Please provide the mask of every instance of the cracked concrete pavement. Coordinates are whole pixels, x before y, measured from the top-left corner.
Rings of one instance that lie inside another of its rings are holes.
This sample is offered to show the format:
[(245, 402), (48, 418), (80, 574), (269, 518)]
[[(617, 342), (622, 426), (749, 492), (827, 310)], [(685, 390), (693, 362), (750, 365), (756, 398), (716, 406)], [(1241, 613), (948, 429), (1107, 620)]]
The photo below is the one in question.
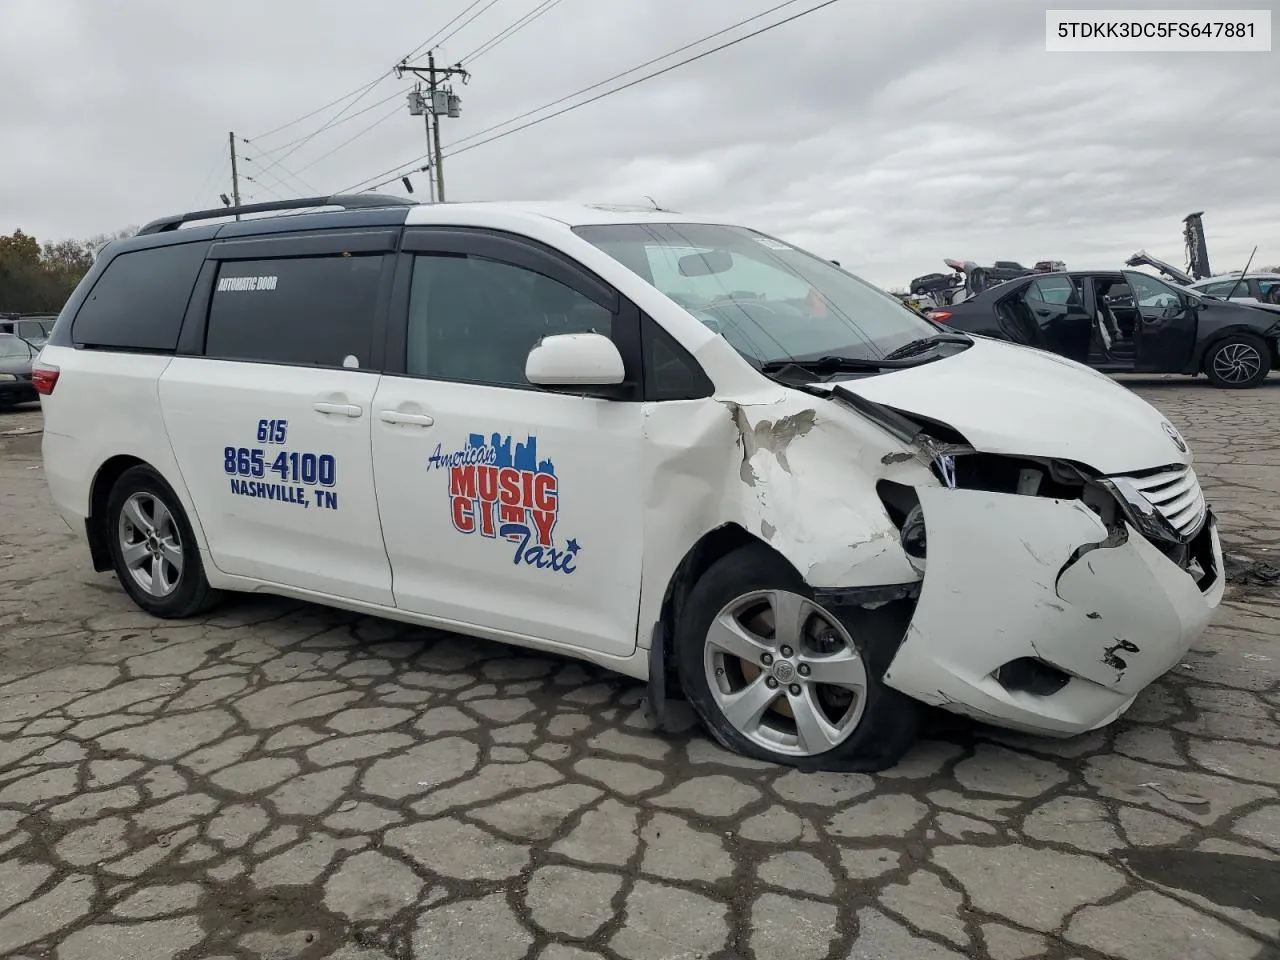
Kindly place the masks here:
[[(558, 960), (680, 958), (983, 960), (1238, 960), (1280, 956), (1280, 591), (1261, 571), (1233, 586), (1216, 623), (1183, 662), (1111, 729), (1067, 741), (1041, 740), (945, 721), (896, 768), (881, 775), (801, 774), (724, 754), (694, 728), (659, 736), (644, 726), (641, 685), (575, 662), (287, 601), (240, 597), (197, 622), (161, 623), (135, 610), (111, 575), (91, 573), (86, 552), (50, 507), (39, 463), (39, 408), (0, 414), (0, 956), (77, 960), (223, 958)], [(1188, 435), (1229, 552), (1264, 562), (1276, 556), (1280, 494), (1280, 385), (1235, 393), (1176, 378), (1131, 383)]]

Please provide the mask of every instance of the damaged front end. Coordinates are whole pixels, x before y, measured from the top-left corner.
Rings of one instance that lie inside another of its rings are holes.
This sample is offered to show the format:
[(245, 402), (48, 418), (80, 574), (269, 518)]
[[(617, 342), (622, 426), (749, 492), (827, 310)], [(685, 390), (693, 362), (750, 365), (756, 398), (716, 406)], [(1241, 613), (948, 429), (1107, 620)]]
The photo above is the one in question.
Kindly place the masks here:
[[(884, 676), (885, 683), (921, 701), (999, 725), (1041, 734), (1071, 735), (1108, 723), (1127, 709), (1140, 690), (1174, 666), (1207, 624), (1223, 593), (1222, 560), (1217, 525), (1190, 466), (1180, 464), (1121, 476), (1103, 476), (1070, 461), (979, 452), (945, 426), (916, 423), (911, 442), (938, 482), (916, 486), (881, 479), (877, 492), (900, 534), (901, 548), (922, 579), (911, 622)], [(905, 419), (897, 424), (900, 438), (910, 430)]]

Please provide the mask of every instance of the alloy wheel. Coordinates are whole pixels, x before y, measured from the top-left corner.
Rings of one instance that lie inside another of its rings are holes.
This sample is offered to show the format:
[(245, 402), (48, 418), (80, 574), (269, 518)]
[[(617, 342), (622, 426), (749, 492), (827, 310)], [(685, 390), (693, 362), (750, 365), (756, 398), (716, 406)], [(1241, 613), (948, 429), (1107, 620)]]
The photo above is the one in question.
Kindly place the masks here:
[(1262, 366), (1262, 357), (1257, 348), (1250, 343), (1228, 343), (1215, 353), (1212, 363), (1214, 372), (1222, 381), (1233, 384), (1244, 383), (1257, 376)]
[(704, 647), (704, 667), (710, 693), (726, 720), (743, 736), (765, 750), (803, 758), (824, 753), (840, 745), (855, 731), (866, 708), (867, 676), (863, 660), (849, 633), (837, 619), (809, 598), (783, 589), (746, 593), (727, 604), (712, 621)]
[(136, 584), (151, 597), (164, 598), (174, 592), (181, 580), (184, 562), (180, 533), (172, 513), (159, 498), (149, 492), (138, 492), (128, 498), (120, 512), (117, 535), (124, 565)]

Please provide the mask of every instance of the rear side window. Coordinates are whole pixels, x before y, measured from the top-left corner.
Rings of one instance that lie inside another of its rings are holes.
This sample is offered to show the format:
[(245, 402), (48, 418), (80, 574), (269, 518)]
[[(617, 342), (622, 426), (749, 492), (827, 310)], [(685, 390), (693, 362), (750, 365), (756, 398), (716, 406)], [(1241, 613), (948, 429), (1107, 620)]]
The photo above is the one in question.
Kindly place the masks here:
[(1250, 297), (1249, 283), (1244, 280), (1233, 280), (1207, 285), (1201, 288), (1207, 295), (1218, 297)]
[(365, 366), (369, 361), (383, 260), (381, 255), (336, 256), (223, 262), (214, 284), (207, 328), (205, 356), (282, 364), (334, 367)]
[(1035, 280), (1028, 290), (1028, 298), (1050, 304), (1059, 305), (1075, 304), (1080, 301), (1074, 285), (1070, 279), (1063, 277), (1049, 277)]
[(112, 259), (75, 316), (72, 328), (72, 343), (83, 346), (168, 352), (176, 347), (186, 307), (207, 248), (204, 243), (188, 243), (124, 253)]

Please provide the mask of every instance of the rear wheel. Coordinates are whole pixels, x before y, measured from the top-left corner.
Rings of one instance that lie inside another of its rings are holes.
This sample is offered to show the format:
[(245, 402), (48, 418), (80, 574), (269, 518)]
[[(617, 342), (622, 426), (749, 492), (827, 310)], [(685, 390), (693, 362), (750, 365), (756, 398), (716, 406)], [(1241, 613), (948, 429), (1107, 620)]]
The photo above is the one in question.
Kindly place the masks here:
[(153, 615), (164, 618), (183, 618), (193, 616), (207, 609), (217, 601), (218, 595), (208, 583), (193, 532), (177, 497), (159, 474), (150, 467), (140, 465), (128, 469), (117, 480), (108, 498), (106, 523), (113, 563), (118, 579), (137, 605)]
[(842, 619), (813, 600), (811, 591), (785, 562), (765, 548), (752, 546), (735, 551), (715, 563), (690, 591), (675, 632), (677, 665), (684, 690), (715, 739), (730, 750), (769, 761), (816, 769), (877, 770), (894, 765), (914, 742), (919, 709), (912, 700), (885, 686), (880, 679), (885, 665), (873, 638), (857, 636)]
[(1217, 388), (1238, 389), (1257, 387), (1266, 379), (1271, 369), (1271, 352), (1266, 342), (1260, 338), (1247, 334), (1236, 334), (1225, 338), (1212, 346), (1205, 355), (1204, 370), (1211, 383)]

